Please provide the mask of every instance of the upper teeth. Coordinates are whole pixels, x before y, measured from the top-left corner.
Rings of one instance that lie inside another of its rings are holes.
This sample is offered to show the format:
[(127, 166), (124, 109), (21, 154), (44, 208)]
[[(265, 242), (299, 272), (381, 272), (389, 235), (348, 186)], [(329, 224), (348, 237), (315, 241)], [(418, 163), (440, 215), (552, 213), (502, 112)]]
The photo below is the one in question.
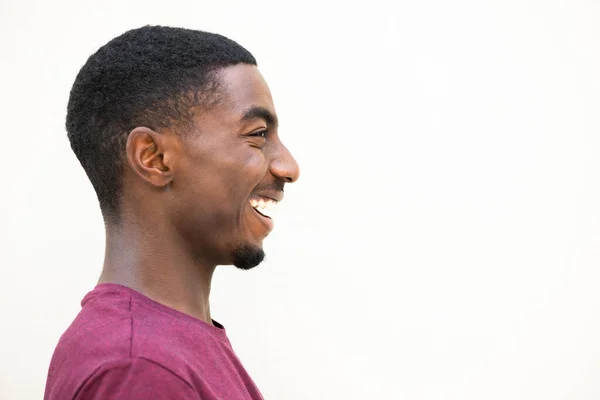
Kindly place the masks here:
[(277, 201), (268, 198), (264, 198), (254, 198), (250, 199), (250, 203), (252, 207), (262, 214), (268, 217), (272, 217), (273, 212), (277, 204)]

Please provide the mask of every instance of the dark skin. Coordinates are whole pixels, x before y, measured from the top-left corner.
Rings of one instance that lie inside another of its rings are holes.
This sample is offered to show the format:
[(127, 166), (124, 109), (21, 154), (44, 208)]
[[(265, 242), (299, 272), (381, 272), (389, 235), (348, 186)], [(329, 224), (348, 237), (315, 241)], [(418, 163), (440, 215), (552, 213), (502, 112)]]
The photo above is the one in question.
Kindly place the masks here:
[(212, 276), (217, 265), (233, 265), (233, 253), (241, 246), (261, 253), (264, 239), (272, 230), (272, 221), (252, 209), (249, 199), (258, 197), (282, 200), (284, 184), (296, 181), (299, 175), (298, 164), (279, 139), (276, 113), (270, 91), (263, 77), (255, 66), (241, 64), (218, 71), (222, 85), (219, 104), (208, 109), (195, 112), (193, 131), (182, 135), (175, 127), (157, 132), (145, 127), (137, 127), (129, 133), (126, 151), (127, 161), (124, 171), (120, 223), (107, 223), (105, 261), (99, 283), (118, 283), (138, 291), (158, 302), (212, 324), (209, 300)]

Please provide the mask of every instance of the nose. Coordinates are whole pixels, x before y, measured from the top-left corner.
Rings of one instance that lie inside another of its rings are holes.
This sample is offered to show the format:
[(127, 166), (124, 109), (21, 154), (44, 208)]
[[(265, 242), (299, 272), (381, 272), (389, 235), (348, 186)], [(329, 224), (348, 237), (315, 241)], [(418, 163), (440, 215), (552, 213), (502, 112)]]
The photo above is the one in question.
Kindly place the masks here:
[(298, 179), (299, 175), (299, 168), (298, 164), (288, 149), (281, 143), (278, 153), (272, 160), (270, 166), (271, 173), (276, 177), (288, 183), (293, 183)]

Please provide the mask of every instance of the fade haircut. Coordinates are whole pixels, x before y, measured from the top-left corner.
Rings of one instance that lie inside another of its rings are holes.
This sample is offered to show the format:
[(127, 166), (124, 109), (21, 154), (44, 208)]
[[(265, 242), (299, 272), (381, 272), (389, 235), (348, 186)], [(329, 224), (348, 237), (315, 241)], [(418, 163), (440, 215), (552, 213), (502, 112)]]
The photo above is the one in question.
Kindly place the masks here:
[(95, 189), (105, 221), (119, 220), (119, 206), (122, 189), (122, 172), (128, 134), (137, 126), (145, 126), (154, 130), (174, 126), (190, 128), (192, 121), (192, 108), (206, 106), (218, 102), (220, 86), (217, 73), (219, 69), (242, 63), (253, 65), (257, 64), (251, 53), (235, 42), (221, 35), (201, 31), (161, 26), (147, 26), (131, 30), (110, 41), (89, 58), (78, 74), (71, 90), (67, 109), (66, 128), (71, 146)]

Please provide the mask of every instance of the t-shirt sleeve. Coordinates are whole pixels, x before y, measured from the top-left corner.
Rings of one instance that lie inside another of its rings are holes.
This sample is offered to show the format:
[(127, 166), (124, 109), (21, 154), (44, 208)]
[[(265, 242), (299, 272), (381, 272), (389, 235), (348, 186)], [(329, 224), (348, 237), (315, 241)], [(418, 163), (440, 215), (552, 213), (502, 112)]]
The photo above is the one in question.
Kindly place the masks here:
[(73, 400), (137, 400), (146, 399), (169, 400), (200, 400), (199, 396), (186, 381), (161, 365), (145, 359), (135, 359), (135, 358), (100, 367), (81, 387), (75, 396)]

